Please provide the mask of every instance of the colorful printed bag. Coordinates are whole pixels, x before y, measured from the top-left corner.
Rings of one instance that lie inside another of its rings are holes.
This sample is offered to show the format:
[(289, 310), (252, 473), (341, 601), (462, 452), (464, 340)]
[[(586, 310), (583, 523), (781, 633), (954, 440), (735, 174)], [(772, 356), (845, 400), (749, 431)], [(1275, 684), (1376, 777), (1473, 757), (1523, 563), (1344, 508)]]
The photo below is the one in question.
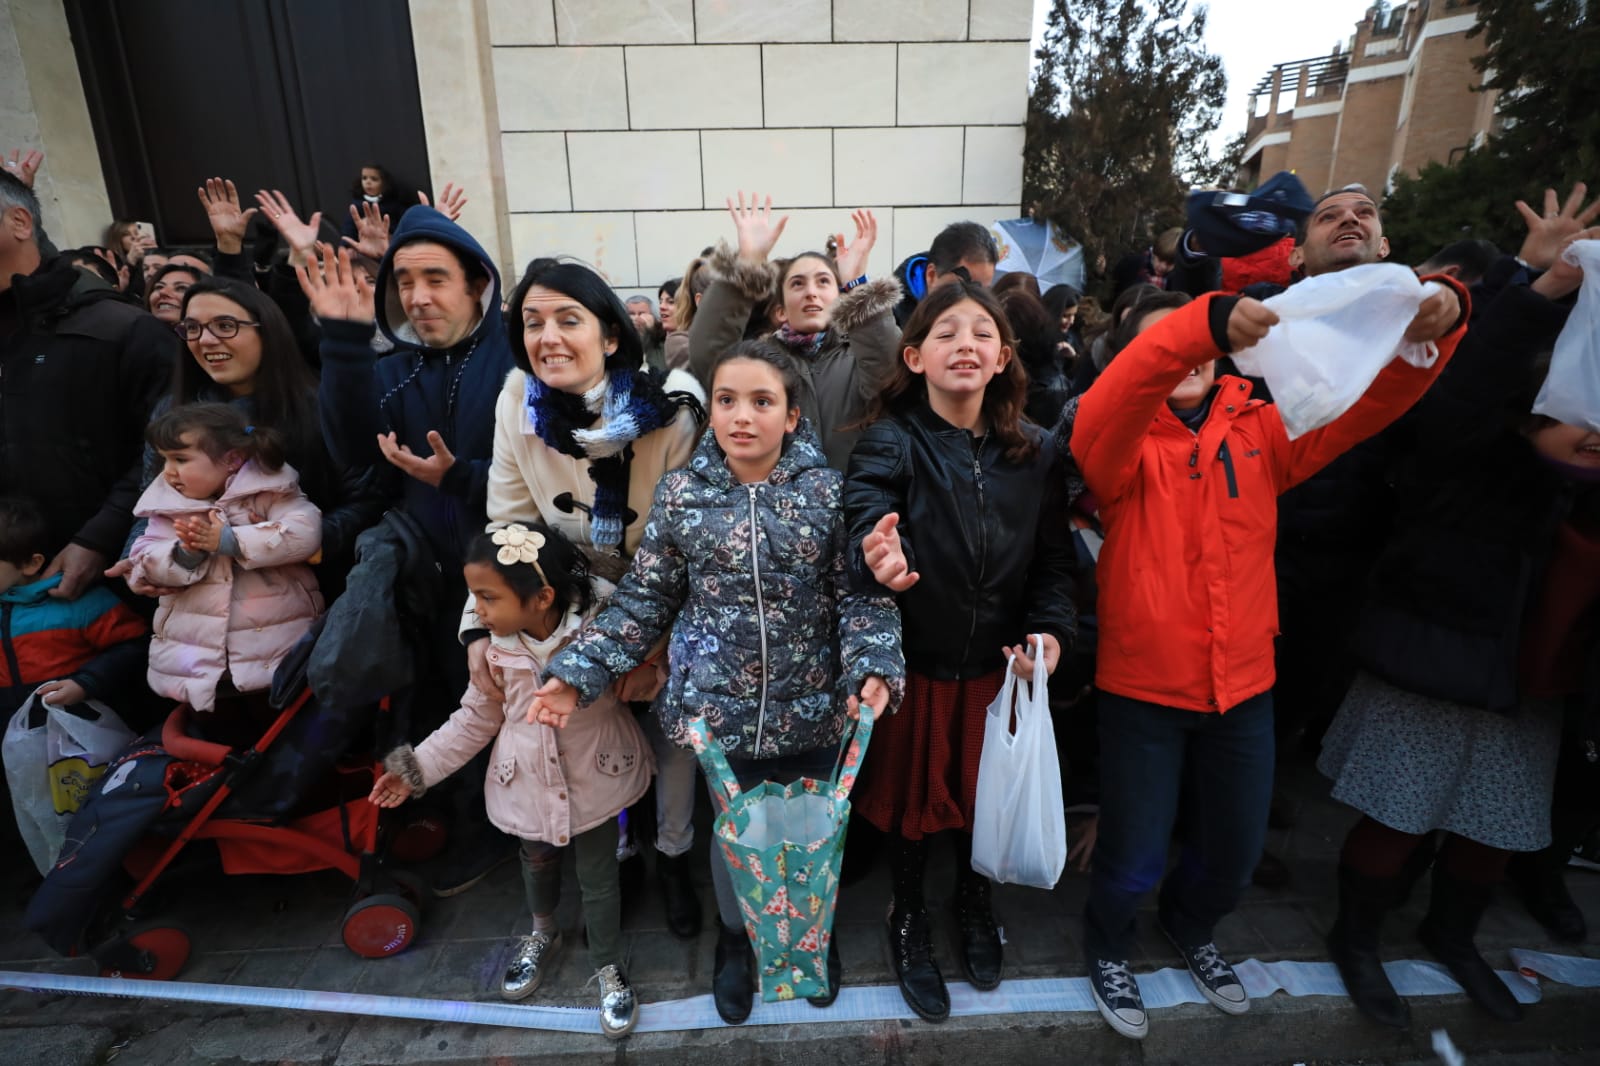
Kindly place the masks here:
[(721, 807), (713, 826), (757, 959), (763, 1000), (772, 1001), (817, 997), (827, 992), (827, 965), (850, 805), (848, 800), (870, 737), (872, 710), (864, 705), (854, 731), (846, 730), (840, 762), (831, 781), (802, 778), (785, 787), (769, 781), (742, 793), (723, 752), (701, 717), (688, 722), (692, 742)]

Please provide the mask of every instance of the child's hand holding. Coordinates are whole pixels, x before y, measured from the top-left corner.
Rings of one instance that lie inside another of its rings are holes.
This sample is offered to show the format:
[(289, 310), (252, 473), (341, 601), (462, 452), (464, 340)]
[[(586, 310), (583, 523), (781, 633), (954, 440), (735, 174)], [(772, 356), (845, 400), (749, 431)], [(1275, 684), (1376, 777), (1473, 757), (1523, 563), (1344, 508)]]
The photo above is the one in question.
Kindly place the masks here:
[(577, 705), (578, 694), (575, 688), (558, 678), (552, 677), (537, 691), (527, 713), (526, 721), (530, 724), (541, 724), (557, 728), (564, 727)]
[(1252, 347), (1266, 336), (1271, 327), (1279, 322), (1279, 317), (1262, 303), (1246, 296), (1238, 300), (1228, 318), (1227, 329), (1230, 351), (1238, 352)]
[(60, 707), (68, 707), (77, 705), (87, 699), (87, 693), (78, 682), (68, 679), (59, 679), (47, 682), (39, 686), (37, 691), (45, 703)]
[(187, 551), (199, 553), (215, 553), (220, 547), (222, 530), (224, 525), (220, 517), (214, 513), (208, 512), (202, 515), (179, 517), (173, 521), (179, 541)]
[(897, 529), (899, 515), (891, 512), (879, 520), (872, 532), (863, 539), (862, 547), (866, 563), (878, 582), (894, 592), (904, 592), (919, 580), (920, 574), (910, 570)]
[(1034, 669), (1034, 662), (1028, 653), (1027, 645), (1037, 644), (1037, 650), (1042, 653), (1047, 674), (1053, 674), (1060, 659), (1060, 645), (1056, 638), (1049, 634), (1028, 635), (1025, 644), (1002, 650), (1013, 656), (1012, 669), (1020, 677), (1031, 680)]
[(860, 707), (863, 703), (872, 710), (874, 720), (886, 713), (891, 694), (887, 683), (880, 677), (875, 675), (867, 678), (862, 688), (859, 700), (854, 696), (850, 697), (847, 704), (847, 712), (852, 721), (860, 718)]
[(403, 777), (393, 772), (385, 772), (375, 783), (368, 801), (381, 808), (392, 808), (397, 807), (411, 796), (412, 787)]

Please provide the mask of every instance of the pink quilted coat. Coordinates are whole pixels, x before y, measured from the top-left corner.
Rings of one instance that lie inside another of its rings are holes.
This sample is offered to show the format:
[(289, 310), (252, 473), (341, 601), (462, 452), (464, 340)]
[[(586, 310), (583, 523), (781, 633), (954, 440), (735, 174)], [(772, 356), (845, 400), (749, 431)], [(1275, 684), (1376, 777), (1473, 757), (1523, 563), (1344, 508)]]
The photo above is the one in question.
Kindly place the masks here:
[(493, 741), (484, 793), (487, 817), (498, 829), (523, 839), (565, 846), (576, 836), (605, 822), (645, 795), (655, 770), (651, 748), (636, 720), (609, 688), (596, 702), (576, 709), (562, 730), (526, 722), (526, 712), (540, 683), (538, 676), (548, 659), (580, 629), (584, 619), (574, 610), (550, 638), (540, 641), (527, 634), (491, 638), (487, 662), (500, 679), (506, 698), (500, 703), (470, 684), (459, 709), (414, 750), (401, 748), (386, 758), (386, 766), (408, 778), (416, 795), (447, 777)]
[[(320, 549), (321, 513), (300, 491), (296, 471), (287, 465), (270, 474), (248, 461), (233, 477), (215, 502), (185, 498), (159, 477), (138, 501), (134, 514), (150, 519), (144, 534), (137, 539), (130, 554), (134, 577), (155, 585), (182, 588), (178, 593), (161, 597), (154, 621), (147, 677), (153, 692), (204, 711), (214, 710), (217, 685), (226, 674), (240, 692), (270, 689), (275, 668), (324, 608), (315, 577), (305, 562)], [(230, 527), (238, 549), (237, 557), (213, 553), (192, 570), (176, 559), (175, 517), (217, 512)]]

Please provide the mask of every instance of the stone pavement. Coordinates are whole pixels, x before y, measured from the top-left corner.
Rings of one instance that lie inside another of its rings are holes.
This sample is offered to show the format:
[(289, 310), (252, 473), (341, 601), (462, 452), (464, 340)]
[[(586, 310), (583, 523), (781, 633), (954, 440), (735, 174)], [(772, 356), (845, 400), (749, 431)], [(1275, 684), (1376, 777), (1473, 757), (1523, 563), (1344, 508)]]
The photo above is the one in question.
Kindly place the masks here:
[[(1429, 1032), (1444, 1027), (1474, 1065), (1565, 1066), (1600, 1060), (1600, 993), (1544, 983), (1544, 998), (1517, 1027), (1495, 1024), (1459, 995), (1412, 999), (1416, 1022), (1408, 1034), (1368, 1024), (1344, 998), (1271, 996), (1237, 1019), (1200, 1004), (1153, 1011), (1150, 1037), (1140, 1045), (1115, 1036), (1094, 1013), (996, 1015), (953, 1019), (940, 1026), (900, 1020), (728, 1028), (637, 1035), (617, 1046), (595, 1036), (349, 1016), (10, 991), (0, 993), (0, 1064), (212, 1064), (571, 1063), (595, 1061), (670, 1063), (949, 1063), (981, 1057), (997, 1062), (1242, 1063), (1429, 1062)], [(348, 886), (330, 873), (284, 878), (193, 873), (164, 912), (192, 930), (196, 947), (183, 980), (497, 1002), (497, 985), (508, 936), (526, 929), (518, 870), (509, 862), (471, 892), (429, 904), (417, 943), (396, 958), (368, 961), (350, 954), (339, 939)], [(1325, 960), (1320, 934), (1332, 920), (1336, 851), (1354, 814), (1328, 800), (1322, 779), (1306, 767), (1284, 782), (1297, 816), (1294, 828), (1272, 833), (1268, 846), (1290, 863), (1293, 884), (1282, 891), (1251, 888), (1241, 909), (1218, 929), (1218, 944), (1232, 960)], [(1084, 972), (1079, 921), (1087, 878), (1070, 871), (1052, 893), (1000, 886), (995, 907), (1008, 939), (1007, 977), (1081, 976)], [(679, 942), (666, 931), (658, 905), (647, 893), (625, 914), (630, 975), (646, 1003), (702, 995), (709, 990), (714, 940), (709, 930), (695, 943)], [(882, 868), (844, 890), (837, 922), (847, 985), (892, 984), (881, 927), (889, 889)], [(59, 961), (19, 926), (20, 911), (37, 880), (25, 862), (0, 871), (0, 969), (86, 972), (83, 964)], [(1485, 916), (1480, 941), (1492, 964), (1505, 968), (1510, 946), (1600, 957), (1600, 947), (1558, 945), (1507, 899)], [(532, 1004), (590, 1007), (586, 953), (569, 931), (569, 951)], [(954, 872), (946, 849), (938, 849), (928, 891), (939, 927), (935, 948), (946, 976), (958, 972), (947, 902)], [(1140, 973), (1181, 964), (1146, 911), (1134, 967)], [(1425, 902), (1420, 891), (1393, 923), (1389, 958), (1427, 958), (1410, 934)], [(1568, 880), (1594, 927), (1600, 928), (1600, 874), (1571, 870)], [(569, 868), (560, 920), (571, 931), (578, 923), (579, 895)], [(708, 872), (701, 863), (701, 886), (709, 920), (713, 913)]]

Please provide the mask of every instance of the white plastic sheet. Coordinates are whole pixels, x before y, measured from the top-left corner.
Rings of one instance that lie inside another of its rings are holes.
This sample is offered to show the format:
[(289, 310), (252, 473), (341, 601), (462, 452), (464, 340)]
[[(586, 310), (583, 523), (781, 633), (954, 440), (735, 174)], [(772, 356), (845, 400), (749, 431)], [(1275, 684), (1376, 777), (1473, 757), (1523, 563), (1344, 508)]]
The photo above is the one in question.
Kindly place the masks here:
[(1020, 680), (1008, 666), (1001, 692), (988, 708), (974, 810), (972, 868), (996, 881), (1048, 889), (1055, 887), (1064, 867), (1068, 850), (1060, 773), (1049, 706), (1042, 642), (1035, 640), (1033, 682)]
[(1435, 283), (1424, 284), (1404, 265), (1366, 264), (1306, 279), (1264, 302), (1281, 319), (1257, 345), (1231, 357), (1241, 373), (1264, 378), (1291, 440), (1330, 423), (1354, 406), (1385, 366), (1397, 355), (1418, 366), (1431, 366), (1438, 354), (1433, 345), (1403, 345), (1403, 335), (1425, 298), (1441, 288)]
[(42, 875), (52, 866), (64, 842), (67, 825), (86, 798), (95, 780), (103, 774), (110, 761), (136, 738), (111, 709), (98, 701), (85, 701), (69, 709), (49, 704), (36, 691), (23, 703), (8, 724), (0, 751), (19, 829), (36, 867)]
[(1600, 431), (1600, 240), (1585, 240), (1571, 243), (1562, 257), (1583, 270), (1583, 278), (1576, 303), (1554, 347), (1548, 374), (1532, 409), (1535, 414), (1545, 415), (1563, 423)]

